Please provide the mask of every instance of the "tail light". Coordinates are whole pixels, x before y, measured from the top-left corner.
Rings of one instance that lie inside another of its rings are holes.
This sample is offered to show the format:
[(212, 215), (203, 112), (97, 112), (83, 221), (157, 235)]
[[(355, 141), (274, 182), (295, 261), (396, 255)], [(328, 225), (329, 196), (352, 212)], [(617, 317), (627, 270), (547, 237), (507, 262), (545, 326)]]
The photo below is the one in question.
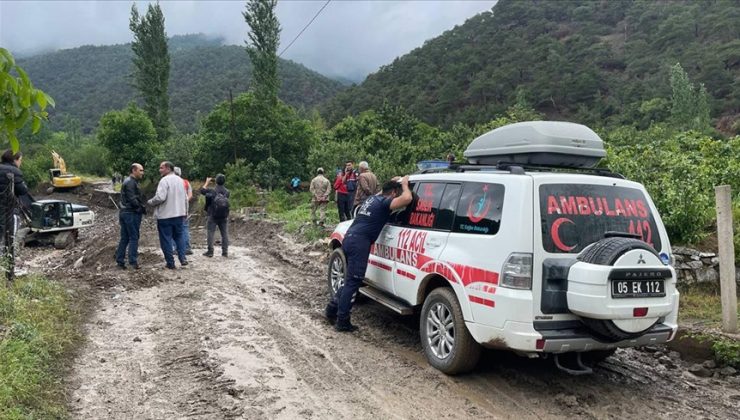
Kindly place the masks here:
[(511, 253), (503, 265), (500, 286), (515, 289), (531, 289), (532, 285), (532, 271), (533, 255), (529, 253)]

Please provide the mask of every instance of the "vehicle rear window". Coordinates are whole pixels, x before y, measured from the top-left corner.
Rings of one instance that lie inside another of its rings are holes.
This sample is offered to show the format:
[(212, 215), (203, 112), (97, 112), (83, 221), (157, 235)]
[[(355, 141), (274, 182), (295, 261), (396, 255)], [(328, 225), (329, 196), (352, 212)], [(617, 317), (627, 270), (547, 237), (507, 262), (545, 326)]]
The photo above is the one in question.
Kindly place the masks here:
[(631, 233), (639, 235), (641, 239), (658, 250), (662, 248), (656, 223), (645, 196), (641, 190), (632, 188), (603, 185), (565, 184), (546, 184), (540, 186), (539, 192), (543, 248), (549, 253), (578, 253), (590, 244), (604, 238), (605, 232), (612, 231)]
[(505, 187), (499, 184), (481, 183), (465, 183), (458, 204), (452, 232), (493, 235), (497, 233), (500, 227)]

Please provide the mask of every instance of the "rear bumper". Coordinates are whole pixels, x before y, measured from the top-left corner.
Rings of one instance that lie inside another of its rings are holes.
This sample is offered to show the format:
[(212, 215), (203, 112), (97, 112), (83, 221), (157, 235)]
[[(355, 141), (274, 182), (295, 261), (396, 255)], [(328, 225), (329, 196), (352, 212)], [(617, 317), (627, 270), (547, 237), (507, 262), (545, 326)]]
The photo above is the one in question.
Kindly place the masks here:
[[(535, 352), (554, 353), (577, 352), (659, 344), (671, 341), (677, 329), (677, 325), (662, 323), (656, 325), (639, 337), (618, 342), (604, 342), (593, 336), (579, 321), (547, 322), (525, 323), (508, 321), (502, 329), (475, 323), (466, 322), (468, 329), (475, 340), (485, 347), (490, 348), (501, 348), (530, 353)], [(539, 340), (544, 340), (544, 346), (538, 349), (537, 345)]]
[(636, 338), (615, 342), (603, 342), (596, 339), (586, 330), (580, 329), (548, 330), (540, 331), (544, 340), (544, 347), (541, 351), (548, 353), (561, 353), (577, 351), (605, 350), (624, 347), (633, 347), (660, 344), (667, 342), (672, 338), (677, 328), (664, 324), (657, 324), (646, 333)]

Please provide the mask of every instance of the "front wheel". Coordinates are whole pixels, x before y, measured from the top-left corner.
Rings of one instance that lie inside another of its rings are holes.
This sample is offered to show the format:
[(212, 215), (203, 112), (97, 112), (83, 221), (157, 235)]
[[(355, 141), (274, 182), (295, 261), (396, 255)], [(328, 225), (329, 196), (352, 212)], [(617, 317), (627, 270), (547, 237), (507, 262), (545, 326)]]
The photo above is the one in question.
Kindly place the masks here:
[(344, 285), (346, 273), (346, 258), (341, 247), (335, 249), (330, 255), (327, 275), (329, 295), (332, 300), (340, 288)]
[(481, 347), (473, 338), (468, 331), (463, 318), (461, 307), (453, 290), (447, 287), (434, 289), (426, 298), (422, 309), (420, 320), (420, 333), (422, 345), (428, 362), (437, 369), (449, 375), (468, 372), (475, 367), (480, 357)]

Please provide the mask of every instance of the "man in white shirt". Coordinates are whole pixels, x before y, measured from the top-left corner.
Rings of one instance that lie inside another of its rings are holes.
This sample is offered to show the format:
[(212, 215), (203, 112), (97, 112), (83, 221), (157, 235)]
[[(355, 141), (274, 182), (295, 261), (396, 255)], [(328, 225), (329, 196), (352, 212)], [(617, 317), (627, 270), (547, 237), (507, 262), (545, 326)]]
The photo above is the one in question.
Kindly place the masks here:
[(166, 262), (166, 268), (175, 270), (175, 265), (173, 253), (173, 248), (176, 247), (179, 260), (182, 266), (188, 265), (185, 252), (184, 219), (187, 215), (187, 195), (183, 180), (174, 173), (174, 165), (168, 161), (160, 163), (159, 170), (162, 177), (158, 185), (155, 196), (148, 201), (148, 205), (154, 207), (154, 216), (157, 220), (157, 225), (160, 243)]

